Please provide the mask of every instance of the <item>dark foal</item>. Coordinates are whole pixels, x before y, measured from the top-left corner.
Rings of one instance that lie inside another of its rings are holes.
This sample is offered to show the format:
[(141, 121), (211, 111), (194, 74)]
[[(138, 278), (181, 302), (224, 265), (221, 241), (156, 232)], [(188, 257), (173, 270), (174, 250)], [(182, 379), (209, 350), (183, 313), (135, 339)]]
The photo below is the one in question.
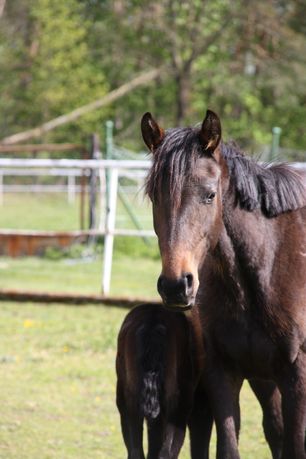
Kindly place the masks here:
[(176, 313), (167, 310), (159, 304), (140, 305), (128, 313), (119, 332), (116, 363), (117, 379), (117, 405), (120, 413), (123, 436), (128, 453), (128, 459), (144, 459), (143, 442), (143, 421), (147, 420), (148, 434), (148, 453), (146, 457), (150, 459), (176, 459), (183, 445), (187, 423), (189, 427), (192, 459), (207, 459), (212, 423), (212, 417), (202, 389), (200, 380), (204, 359), (202, 333), (197, 309), (186, 314)]
[[(200, 128), (177, 128), (163, 131), (148, 112), (142, 119), (142, 132), (145, 142), (153, 154), (153, 164), (147, 180), (147, 192), (152, 201), (155, 231), (158, 237), (162, 261), (162, 272), (158, 282), (158, 289), (165, 305), (183, 310), (189, 309), (196, 303), (200, 306), (207, 357), (204, 379), (211, 403), (217, 430), (217, 459), (238, 459), (238, 434), (240, 422), (239, 405), (239, 392), (244, 378), (259, 378), (253, 387), (264, 409), (266, 433), (274, 458), (289, 459), (306, 459), (304, 444), (306, 421), (306, 202), (305, 177), (286, 164), (261, 164), (247, 157), (233, 144), (221, 143), (221, 124), (217, 115), (209, 110)], [(280, 414), (280, 403), (282, 404), (283, 426)], [(280, 439), (283, 429), (283, 445)]]

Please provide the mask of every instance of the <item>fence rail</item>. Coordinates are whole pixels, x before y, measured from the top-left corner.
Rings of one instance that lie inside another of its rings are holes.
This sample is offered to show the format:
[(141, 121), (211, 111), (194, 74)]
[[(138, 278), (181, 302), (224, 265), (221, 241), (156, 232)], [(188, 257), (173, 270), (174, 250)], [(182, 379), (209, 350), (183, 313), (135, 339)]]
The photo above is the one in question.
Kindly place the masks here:
[(85, 169), (116, 169), (120, 170), (129, 169), (149, 169), (151, 165), (151, 160), (117, 160), (107, 159), (105, 160), (101, 159), (97, 160), (93, 159), (86, 159), (82, 160), (74, 159), (32, 159), (10, 158), (0, 158), (0, 169), (9, 167), (20, 168), (53, 168), (51, 167), (60, 168), (77, 168), (82, 170)]
[(84, 153), (85, 149), (84, 145), (67, 143), (60, 144), (35, 144), (13, 145), (6, 145), (0, 144), (0, 153), (19, 153), (17, 154), (24, 153), (38, 153), (47, 151), (48, 152), (67, 152), (72, 151), (70, 152), (80, 151)]
[[(47, 169), (51, 168), (68, 169), (72, 169), (74, 168), (83, 170), (84, 169), (116, 169), (120, 170), (131, 169), (141, 169), (148, 170), (151, 166), (151, 160), (125, 160), (103, 159), (96, 160), (94, 159), (86, 159), (82, 160), (74, 159), (33, 159), (11, 158), (0, 158), (0, 174), (1, 172), (1, 168), (36, 168)], [(306, 162), (292, 162), (291, 165), (296, 168), (306, 170)]]

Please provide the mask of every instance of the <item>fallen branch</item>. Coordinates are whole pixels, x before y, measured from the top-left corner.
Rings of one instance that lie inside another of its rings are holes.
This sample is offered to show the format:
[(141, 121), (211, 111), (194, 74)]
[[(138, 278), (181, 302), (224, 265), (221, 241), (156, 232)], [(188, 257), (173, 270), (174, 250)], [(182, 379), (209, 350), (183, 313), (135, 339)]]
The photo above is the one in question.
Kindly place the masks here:
[(0, 0), (0, 17), (2, 17), (4, 10), (6, 2), (6, 0)]
[(162, 69), (155, 69), (137, 76), (129, 82), (112, 91), (103, 97), (76, 109), (69, 113), (58, 117), (43, 124), (35, 128), (25, 131), (6, 137), (1, 140), (1, 143), (5, 145), (15, 144), (20, 142), (39, 137), (45, 133), (54, 129), (59, 126), (75, 120), (80, 117), (94, 110), (102, 107), (111, 103), (125, 95), (137, 87), (146, 85), (160, 75)]
[(89, 294), (56, 293), (54, 292), (40, 292), (16, 290), (4, 289), (0, 289), (0, 301), (28, 302), (49, 304), (56, 303), (60, 303), (69, 305), (87, 305), (94, 304), (102, 306), (106, 305), (127, 308), (131, 308), (138, 304), (149, 303), (156, 303), (160, 301), (155, 298), (150, 299), (137, 297), (115, 297), (101, 295)]

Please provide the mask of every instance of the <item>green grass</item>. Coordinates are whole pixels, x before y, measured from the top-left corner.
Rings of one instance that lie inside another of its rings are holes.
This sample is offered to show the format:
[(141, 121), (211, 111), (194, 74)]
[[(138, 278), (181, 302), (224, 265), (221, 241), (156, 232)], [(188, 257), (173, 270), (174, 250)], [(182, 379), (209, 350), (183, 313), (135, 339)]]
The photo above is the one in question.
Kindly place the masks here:
[(56, 230), (60, 231), (77, 230), (80, 228), (80, 212), (78, 199), (74, 204), (69, 204), (65, 195), (61, 194), (41, 194), (19, 193), (17, 194), (5, 194), (3, 204), (1, 207), (0, 228), (36, 230)]
[[(126, 455), (121, 436), (118, 413), (115, 404), (115, 374), (114, 369), (116, 338), (121, 323), (126, 313), (125, 310), (109, 307), (75, 307), (36, 305), (29, 304), (1, 303), (0, 340), (0, 383), (1, 405), (0, 428), (0, 459), (123, 459)], [(242, 430), (240, 444), (241, 456), (245, 459), (268, 459), (270, 455), (263, 439), (260, 409), (249, 388), (245, 385), (242, 395)], [(189, 457), (187, 442), (180, 457), (185, 459)], [(216, 448), (212, 441), (212, 452)]]
[[(0, 228), (36, 230), (65, 231), (76, 230), (80, 229), (80, 199), (78, 196), (74, 203), (68, 203), (66, 194), (62, 193), (43, 194), (33, 193), (10, 193), (4, 195), (4, 200), (1, 206)], [(152, 224), (151, 207), (148, 199), (142, 197), (142, 191), (137, 195), (126, 195), (131, 208), (144, 229), (152, 229)], [(119, 198), (117, 204), (116, 228), (135, 228), (135, 226)], [(85, 197), (85, 226), (88, 225), (88, 196)], [(98, 201), (97, 206), (97, 221), (99, 221), (99, 215), (100, 205)]]
[[(97, 294), (101, 292), (102, 256), (93, 260), (71, 259), (49, 260), (44, 258), (32, 257), (18, 258), (14, 259), (5, 257), (0, 257), (0, 288), (41, 291), (76, 293), (90, 293)], [(137, 257), (132, 258), (127, 255), (119, 255), (114, 257), (112, 273), (111, 294), (120, 296), (129, 295), (149, 298), (156, 297), (156, 280), (160, 271), (160, 262), (151, 258)]]
[(118, 418), (114, 404), (114, 373), (115, 337), (125, 311), (112, 308), (85, 308), (53, 306), (51, 307), (9, 304), (1, 306), (1, 335), (0, 380), (1, 405), (0, 434), (0, 457), (4, 459), (85, 458), (106, 458), (110, 453), (115, 457), (121, 457)]

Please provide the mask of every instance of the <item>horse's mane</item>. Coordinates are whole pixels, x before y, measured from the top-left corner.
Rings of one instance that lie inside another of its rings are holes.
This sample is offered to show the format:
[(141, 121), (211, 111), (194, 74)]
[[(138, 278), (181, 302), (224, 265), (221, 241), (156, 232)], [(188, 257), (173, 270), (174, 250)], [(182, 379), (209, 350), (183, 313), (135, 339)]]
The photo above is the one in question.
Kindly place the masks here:
[(258, 208), (268, 217), (276, 216), (287, 211), (298, 209), (306, 205), (306, 189), (303, 183), (303, 178), (293, 167), (286, 163), (260, 163), (252, 158), (244, 155), (234, 143), (228, 143), (221, 146), (222, 155), (226, 161), (230, 174), (231, 179), (236, 191), (236, 196), (242, 209), (252, 211)]
[[(248, 211), (252, 211), (256, 209), (261, 209), (262, 213), (268, 217), (272, 217), (291, 210), (295, 210), (306, 205), (306, 189), (301, 175), (289, 165), (285, 163), (261, 163), (245, 155), (234, 142), (221, 143), (221, 153), (228, 167), (232, 186), (235, 191), (237, 200), (242, 208)], [(197, 159), (204, 154), (200, 143), (199, 128), (175, 128), (167, 131), (164, 139), (154, 153), (153, 164), (148, 176), (146, 184), (146, 192), (153, 202), (160, 199), (164, 188), (164, 184), (167, 184), (167, 191), (173, 201), (175, 207), (179, 206), (183, 185), (194, 173)]]

